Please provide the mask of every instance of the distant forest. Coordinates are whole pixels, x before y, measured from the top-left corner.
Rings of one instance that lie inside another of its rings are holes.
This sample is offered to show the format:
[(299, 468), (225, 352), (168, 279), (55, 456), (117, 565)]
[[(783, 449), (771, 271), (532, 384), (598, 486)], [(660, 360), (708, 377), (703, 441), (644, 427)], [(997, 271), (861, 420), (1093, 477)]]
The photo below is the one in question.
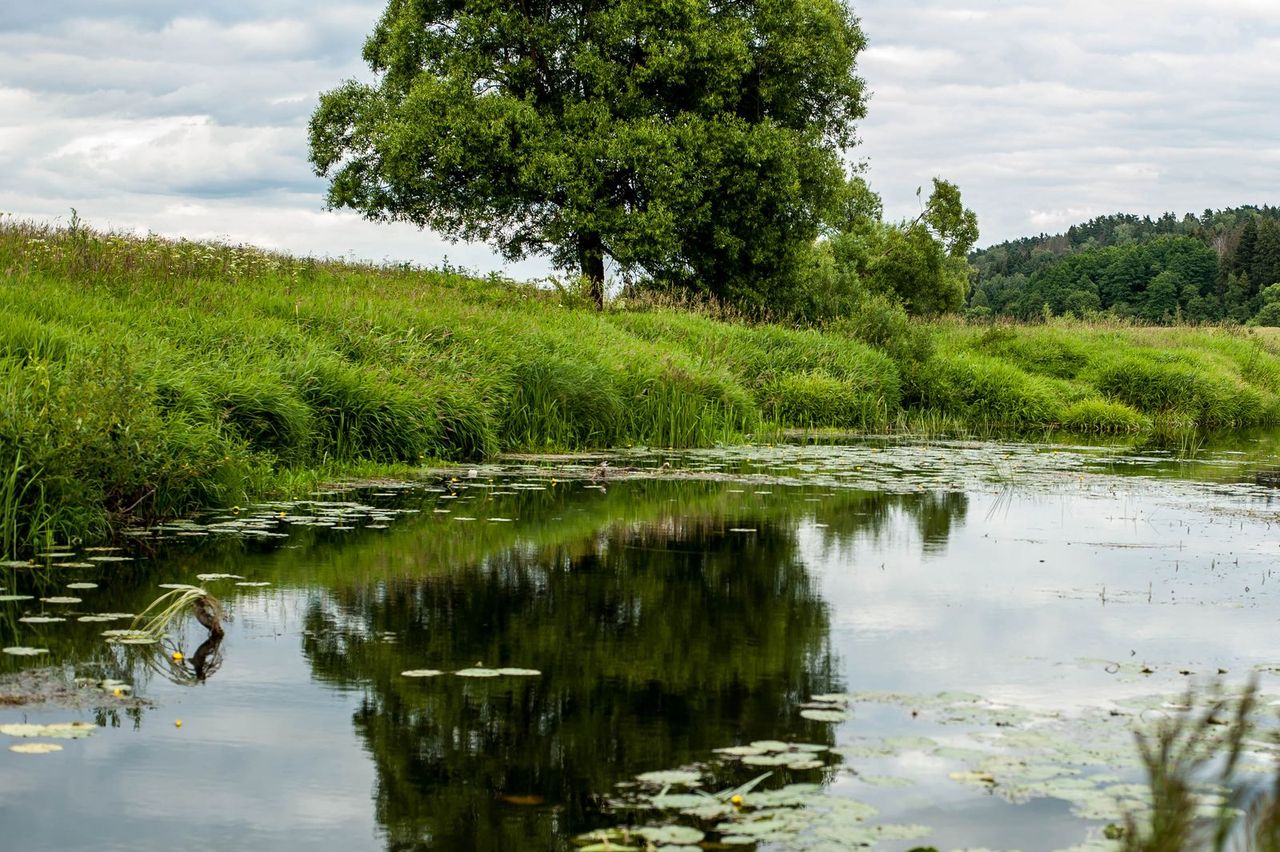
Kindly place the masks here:
[(1059, 234), (1017, 239), (974, 252), (968, 257), (974, 270), (966, 312), (972, 318), (1003, 316), (1027, 319), (1050, 315), (1129, 318), (1154, 323), (1236, 322), (1280, 327), (1280, 208), (1246, 206), (1179, 217), (1171, 212), (1157, 218), (1120, 214), (1099, 217)]

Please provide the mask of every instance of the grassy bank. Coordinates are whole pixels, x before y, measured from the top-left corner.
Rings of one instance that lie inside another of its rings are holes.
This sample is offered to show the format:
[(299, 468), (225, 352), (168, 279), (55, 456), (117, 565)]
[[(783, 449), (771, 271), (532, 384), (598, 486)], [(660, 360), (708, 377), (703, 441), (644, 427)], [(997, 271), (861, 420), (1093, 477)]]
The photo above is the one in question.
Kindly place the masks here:
[(1222, 330), (916, 325), (883, 304), (823, 332), (719, 321), (706, 313), (634, 306), (598, 314), (566, 294), (461, 274), (298, 259), (240, 247), (134, 238), (0, 221), (0, 551), (9, 555), (54, 541), (99, 535), (132, 515), (173, 515), (202, 504), (228, 503), (350, 469), (416, 465), (423, 459), (473, 460), (506, 450), (541, 451), (629, 445), (690, 446), (742, 440), (788, 427), (880, 430), (912, 424), (990, 430), (1053, 428), (1111, 432), (1265, 424), (1280, 421), (1280, 347), (1255, 336)]

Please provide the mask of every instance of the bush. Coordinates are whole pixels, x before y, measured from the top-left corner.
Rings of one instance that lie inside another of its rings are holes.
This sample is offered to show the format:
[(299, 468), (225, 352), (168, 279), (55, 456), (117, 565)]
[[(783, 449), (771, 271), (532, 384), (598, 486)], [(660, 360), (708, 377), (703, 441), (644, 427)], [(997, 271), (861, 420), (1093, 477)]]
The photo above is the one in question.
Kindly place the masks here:
[(937, 354), (922, 370), (920, 382), (920, 398), (922, 407), (988, 426), (1022, 427), (1053, 424), (1061, 421), (1061, 405), (1059, 396), (1046, 380), (1030, 375), (1014, 366), (988, 356), (964, 352)]
[(1060, 426), (1071, 431), (1086, 433), (1117, 434), (1141, 432), (1151, 428), (1152, 420), (1127, 405), (1096, 399), (1084, 399), (1066, 405), (1061, 416)]
[(767, 414), (781, 424), (803, 427), (832, 427), (861, 430), (883, 428), (888, 418), (888, 407), (885, 399), (868, 392), (848, 381), (835, 378), (821, 372), (788, 373), (772, 381), (762, 392), (762, 404)]

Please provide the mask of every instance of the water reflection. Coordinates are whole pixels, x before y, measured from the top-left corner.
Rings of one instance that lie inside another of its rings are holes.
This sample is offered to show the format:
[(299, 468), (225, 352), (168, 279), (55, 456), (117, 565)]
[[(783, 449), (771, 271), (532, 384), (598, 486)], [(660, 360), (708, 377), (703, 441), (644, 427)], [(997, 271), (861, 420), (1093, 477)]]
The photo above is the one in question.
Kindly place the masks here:
[[(432, 576), (342, 587), (312, 601), (305, 618), (304, 652), (318, 677), (337, 686), (366, 688), (353, 722), (377, 768), (376, 810), (390, 849), (557, 849), (576, 833), (610, 822), (600, 797), (638, 773), (705, 759), (711, 749), (764, 738), (830, 743), (830, 726), (801, 719), (796, 707), (811, 695), (842, 689), (829, 639), (830, 616), (798, 551), (798, 525), (811, 518), (812, 506), (789, 498), (770, 509), (728, 517), (722, 512), (691, 514), (667, 503), (648, 521), (614, 524), (583, 538), (543, 547), (512, 546), (465, 565), (445, 565)], [(900, 511), (914, 519), (926, 550), (938, 551), (968, 508), (962, 494), (878, 495), (848, 493), (821, 499), (826, 537), (834, 542), (880, 533)], [(476, 664), (538, 668), (541, 678), (472, 681), (450, 676), (425, 681), (400, 676), (405, 669), (456, 669)]]

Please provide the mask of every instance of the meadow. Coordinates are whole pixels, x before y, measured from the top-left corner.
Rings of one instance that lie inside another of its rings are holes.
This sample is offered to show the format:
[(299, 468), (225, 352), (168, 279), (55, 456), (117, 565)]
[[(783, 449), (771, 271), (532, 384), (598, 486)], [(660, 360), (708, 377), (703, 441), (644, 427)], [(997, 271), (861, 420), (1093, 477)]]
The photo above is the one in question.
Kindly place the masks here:
[(1280, 422), (1280, 340), (1239, 327), (1102, 327), (1057, 320), (1045, 325), (920, 323), (886, 302), (869, 298), (855, 315), (819, 329), (746, 322), (723, 311), (650, 298), (619, 299), (601, 313), (572, 288), (523, 284), (459, 271), (296, 258), (247, 247), (99, 233), (76, 222), (60, 228), (0, 218), (0, 551), (8, 558), (60, 542), (101, 537), (136, 518), (176, 516), (202, 505), (233, 505), (261, 495), (304, 492), (318, 482), (353, 473), (402, 475), (429, 460), (477, 460), (508, 451), (539, 452), (632, 446), (679, 447), (776, 440), (785, 429), (1019, 436), (1060, 430), (1151, 439)]

